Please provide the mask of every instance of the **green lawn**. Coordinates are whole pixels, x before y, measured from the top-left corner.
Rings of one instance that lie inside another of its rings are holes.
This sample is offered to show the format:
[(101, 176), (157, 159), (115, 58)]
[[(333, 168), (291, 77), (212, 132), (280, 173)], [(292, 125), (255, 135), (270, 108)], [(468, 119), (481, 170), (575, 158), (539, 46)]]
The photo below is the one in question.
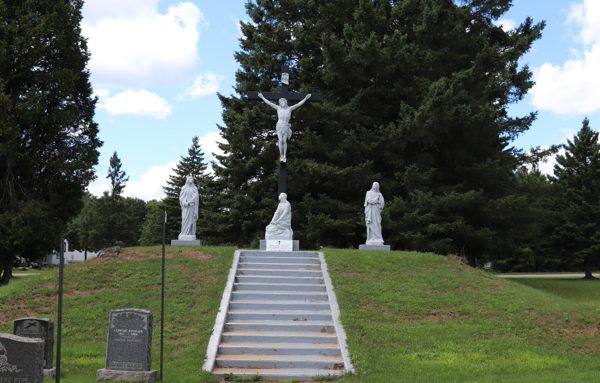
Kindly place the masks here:
[(560, 297), (470, 268), (455, 260), (430, 254), (417, 253), (338, 250), (326, 249), (325, 254), (336, 291), (350, 350), (355, 364), (356, 374), (343, 377), (341, 382), (540, 382), (585, 382), (600, 381), (600, 313), (574, 300)]
[[(519, 382), (600, 382), (600, 312), (597, 308), (598, 298), (593, 296), (594, 286), (571, 281), (576, 288), (560, 293), (545, 287), (557, 285), (551, 280), (546, 286), (524, 286), (539, 279), (506, 280), (468, 267), (456, 260), (430, 254), (326, 249), (325, 255), (341, 309), (342, 319), (356, 371), (341, 378), (339, 383), (416, 382)], [(159, 368), (160, 247), (127, 249), (116, 258), (96, 259), (68, 267), (65, 276), (65, 320), (63, 332), (64, 383), (94, 383), (96, 370), (103, 367), (109, 310), (123, 308), (139, 308), (152, 310), (154, 314), (153, 369)], [(183, 247), (168, 248), (166, 282), (165, 383), (216, 382), (215, 376), (201, 370), (207, 344), (212, 330), (234, 251), (233, 247), (203, 247), (201, 251)], [(0, 332), (12, 332), (12, 320), (26, 316), (55, 317), (58, 270), (54, 269), (32, 277), (17, 277), (7, 286), (0, 288)]]
[(591, 306), (593, 310), (600, 312), (600, 279), (594, 280), (585, 280), (581, 278), (513, 278), (512, 281), (550, 293), (554, 295)]

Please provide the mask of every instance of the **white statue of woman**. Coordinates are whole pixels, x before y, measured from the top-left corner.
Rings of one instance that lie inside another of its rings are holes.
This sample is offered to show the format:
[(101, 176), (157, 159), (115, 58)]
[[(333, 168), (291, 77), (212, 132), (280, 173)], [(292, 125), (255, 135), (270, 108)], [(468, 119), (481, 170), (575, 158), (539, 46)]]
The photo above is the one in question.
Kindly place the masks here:
[(292, 216), (291, 209), (291, 204), (287, 200), (287, 196), (285, 193), (281, 193), (279, 197), (279, 204), (270, 224), (266, 228), (266, 232), (265, 239), (269, 239), (269, 237), (276, 236), (289, 236), (291, 240), (293, 233), (291, 226), (291, 220)]
[(381, 211), (384, 206), (384, 199), (379, 190), (379, 186), (378, 182), (374, 182), (371, 189), (366, 193), (364, 205), (365, 219), (367, 230), (367, 239), (366, 244), (369, 245), (371, 244), (376, 245), (383, 245), (384, 241), (382, 236), (381, 215)]
[(196, 222), (198, 218), (199, 208), (199, 195), (198, 190), (193, 181), (193, 177), (189, 175), (186, 180), (186, 184), (182, 187), (179, 198), (182, 211), (182, 217), (181, 232), (179, 235), (179, 240), (196, 240)]
[(287, 100), (284, 98), (279, 99), (279, 106), (269, 101), (259, 91), (258, 95), (266, 104), (277, 110), (278, 118), (276, 126), (276, 130), (278, 138), (278, 144), (280, 152), (280, 162), (287, 162), (287, 142), (290, 138), (292, 134), (291, 126), (290, 122), (292, 111), (298, 108), (306, 102), (311, 96), (309, 93), (303, 100), (292, 106), (288, 106)]

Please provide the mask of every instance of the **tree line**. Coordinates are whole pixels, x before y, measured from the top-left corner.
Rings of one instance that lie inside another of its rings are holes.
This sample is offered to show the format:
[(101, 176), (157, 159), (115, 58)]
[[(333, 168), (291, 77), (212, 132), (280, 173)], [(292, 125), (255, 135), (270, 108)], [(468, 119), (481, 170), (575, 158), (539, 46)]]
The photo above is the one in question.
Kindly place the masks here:
[(169, 214), (167, 239), (179, 234), (178, 192), (188, 173), (195, 175), (202, 203), (197, 236), (207, 243), (257, 246), (277, 205), (278, 155), (274, 128), (277, 117), (270, 108), (244, 96), (250, 91), (278, 91), (281, 64), (290, 66), (290, 91), (322, 94), (324, 101), (302, 107), (292, 116), (293, 136), (289, 142), (288, 197), (293, 207), (294, 234), (304, 248), (355, 248), (365, 240), (363, 197), (374, 181), (379, 182), (387, 203), (383, 213), (384, 240), (394, 248), (465, 256), (473, 267), (491, 260), (499, 270), (567, 270), (584, 268), (589, 277), (600, 258), (600, 158), (597, 134), (586, 119), (575, 138), (564, 146), (552, 176), (544, 176), (537, 168), (538, 162), (560, 148), (520, 150), (511, 143), (529, 129), (537, 113), (515, 117), (508, 114), (509, 106), (522, 100), (533, 85), (531, 69), (518, 63), (542, 34), (545, 24), (528, 18), (508, 32), (494, 24), (511, 6), (511, 0), (346, 0), (322, 1), (254, 0), (245, 4), (252, 23), (242, 23), (235, 96), (218, 95), (223, 108), (222, 155), (217, 155), (212, 176), (204, 176), (206, 166), (197, 138), (165, 186), (166, 199), (146, 202), (121, 196), (127, 178), (116, 153), (111, 157), (111, 191), (98, 198), (84, 193), (93, 176), (101, 143), (93, 116), (95, 106), (86, 66), (89, 54), (79, 29), (82, 1), (47, 0), (0, 5), (0, 80), (0, 269), (9, 270), (14, 255), (39, 256), (66, 233), (78, 247), (99, 248), (113, 244), (136, 245), (157, 243), (165, 209)]

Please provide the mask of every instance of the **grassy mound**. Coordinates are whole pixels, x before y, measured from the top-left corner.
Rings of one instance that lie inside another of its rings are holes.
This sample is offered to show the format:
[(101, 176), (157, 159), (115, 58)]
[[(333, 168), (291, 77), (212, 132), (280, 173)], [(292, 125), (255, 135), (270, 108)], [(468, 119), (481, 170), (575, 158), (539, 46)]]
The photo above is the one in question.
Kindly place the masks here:
[[(564, 298), (469, 268), (458, 259), (418, 253), (336, 250), (327, 249), (325, 253), (341, 310), (341, 314), (357, 374), (345, 376), (343, 382), (570, 382), (585, 382), (600, 381), (600, 312), (595, 305)], [(600, 282), (572, 281), (584, 284), (586, 293), (596, 292), (600, 302)]]
[[(544, 291), (469, 268), (459, 260), (430, 254), (326, 249), (325, 255), (336, 292), (356, 372), (342, 377), (339, 382), (520, 382), (592, 382), (600, 380), (600, 283), (572, 281), (578, 290), (559, 297), (546, 283)], [(155, 317), (153, 368), (159, 368), (160, 274), (160, 247), (127, 249), (116, 257), (97, 259), (67, 267), (65, 275), (65, 314), (63, 332), (64, 383), (95, 383), (95, 370), (103, 367), (109, 310), (123, 308), (141, 308), (153, 311)], [(216, 382), (215, 377), (201, 368), (234, 251), (232, 247), (204, 247), (200, 250), (182, 247), (168, 247), (166, 280), (165, 353), (165, 383)], [(43, 270), (40, 275), (16, 277), (8, 286), (0, 288), (0, 332), (12, 332), (12, 320), (26, 316), (55, 317), (58, 270)]]

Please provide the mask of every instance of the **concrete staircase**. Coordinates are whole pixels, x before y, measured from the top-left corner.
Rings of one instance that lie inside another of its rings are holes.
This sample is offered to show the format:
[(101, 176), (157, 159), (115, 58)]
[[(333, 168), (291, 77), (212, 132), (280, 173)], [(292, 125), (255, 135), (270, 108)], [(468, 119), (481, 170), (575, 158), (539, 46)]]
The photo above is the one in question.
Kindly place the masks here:
[(339, 311), (322, 252), (278, 252), (237, 250), (217, 320), (208, 348), (206, 361), (203, 368), (220, 376), (229, 373), (241, 376), (260, 375), (265, 379), (276, 380), (298, 379), (309, 382), (315, 376), (339, 375), (352, 369), (345, 342), (345, 334), (339, 322)]

